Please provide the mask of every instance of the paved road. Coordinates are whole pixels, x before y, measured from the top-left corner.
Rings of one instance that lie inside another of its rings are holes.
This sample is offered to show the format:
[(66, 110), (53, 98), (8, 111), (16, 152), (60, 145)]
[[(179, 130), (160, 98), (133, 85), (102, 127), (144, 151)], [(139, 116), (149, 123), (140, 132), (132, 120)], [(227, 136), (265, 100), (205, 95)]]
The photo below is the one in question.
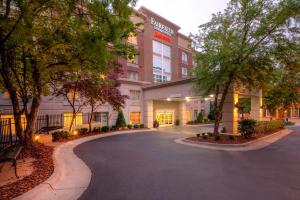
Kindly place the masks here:
[(80, 199), (127, 200), (270, 200), (300, 200), (300, 126), (297, 131), (277, 142), (261, 150), (244, 152), (228, 152), (208, 150), (180, 145), (173, 142), (174, 138), (181, 137), (177, 134), (143, 133), (105, 138), (82, 144), (75, 149), (75, 153), (89, 166), (93, 174), (90, 185)]

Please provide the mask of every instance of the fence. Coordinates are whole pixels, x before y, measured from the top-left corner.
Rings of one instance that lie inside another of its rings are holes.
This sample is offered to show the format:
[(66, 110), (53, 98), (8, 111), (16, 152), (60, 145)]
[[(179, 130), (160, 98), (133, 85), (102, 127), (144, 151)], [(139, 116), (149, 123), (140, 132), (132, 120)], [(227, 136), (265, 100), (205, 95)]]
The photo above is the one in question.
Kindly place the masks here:
[(5, 149), (7, 147), (14, 145), (18, 140), (17, 136), (15, 134), (14, 135), (12, 131), (14, 124), (13, 124), (11, 119), (0, 119), (0, 150)]
[[(62, 114), (41, 115), (37, 116), (37, 119), (35, 123), (35, 128), (36, 132), (41, 133), (48, 133), (53, 130), (64, 128), (68, 128), (71, 124), (72, 119), (73, 117), (72, 113), (60, 113)], [(98, 113), (78, 113), (74, 119), (73, 123), (73, 127), (77, 127), (83, 125), (87, 125), (89, 121), (91, 116), (93, 115), (93, 123), (100, 123), (103, 125), (108, 125), (108, 113), (104, 112), (100, 112)], [(13, 118), (12, 117), (10, 118), (0, 118), (1, 137), (5, 137), (5, 138), (10, 134), (14, 137), (16, 133), (15, 128), (15, 123)], [(26, 126), (26, 121), (24, 116), (24, 118), (22, 118), (22, 124), (24, 130)]]

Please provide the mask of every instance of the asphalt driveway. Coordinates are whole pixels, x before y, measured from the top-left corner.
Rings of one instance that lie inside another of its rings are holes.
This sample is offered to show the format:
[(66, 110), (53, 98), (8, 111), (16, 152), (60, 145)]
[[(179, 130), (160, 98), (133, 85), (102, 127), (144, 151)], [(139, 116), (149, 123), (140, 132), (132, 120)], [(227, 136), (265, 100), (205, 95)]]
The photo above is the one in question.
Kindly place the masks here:
[(295, 128), (295, 132), (275, 143), (261, 150), (244, 152), (229, 152), (208, 150), (180, 145), (173, 142), (174, 138), (183, 137), (177, 134), (164, 134), (153, 132), (123, 135), (105, 138), (82, 144), (75, 149), (75, 153), (89, 166), (93, 174), (91, 183), (80, 199), (127, 200), (223, 200), (300, 200), (300, 128)]

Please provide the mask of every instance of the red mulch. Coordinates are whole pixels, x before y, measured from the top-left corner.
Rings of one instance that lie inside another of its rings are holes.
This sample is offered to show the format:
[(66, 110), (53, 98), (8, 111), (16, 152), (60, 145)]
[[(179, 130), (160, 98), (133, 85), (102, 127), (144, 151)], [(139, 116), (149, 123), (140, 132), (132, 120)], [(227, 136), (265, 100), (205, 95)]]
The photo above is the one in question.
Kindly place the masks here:
[(282, 129), (278, 129), (280, 130), (277, 130), (263, 134), (255, 134), (250, 138), (246, 138), (242, 136), (234, 136), (234, 138), (233, 139), (229, 139), (229, 135), (220, 134), (220, 140), (215, 140), (215, 138), (210, 136), (207, 136), (207, 137), (205, 140), (202, 136), (202, 135), (199, 137), (195, 137), (197, 136), (187, 138), (186, 140), (194, 141), (199, 142), (203, 142), (219, 144), (241, 144), (252, 141), (265, 136), (270, 135), (277, 132)]
[(29, 149), (24, 152), (24, 157), (32, 157), (36, 159), (33, 163), (33, 165), (34, 169), (31, 175), (24, 177), (24, 178), (12, 183), (0, 187), (0, 199), (2, 200), (11, 199), (16, 197), (30, 190), (43, 182), (51, 176), (54, 170), (54, 165), (52, 157), (53, 151), (54, 148), (40, 143), (36, 143), (33, 147)]

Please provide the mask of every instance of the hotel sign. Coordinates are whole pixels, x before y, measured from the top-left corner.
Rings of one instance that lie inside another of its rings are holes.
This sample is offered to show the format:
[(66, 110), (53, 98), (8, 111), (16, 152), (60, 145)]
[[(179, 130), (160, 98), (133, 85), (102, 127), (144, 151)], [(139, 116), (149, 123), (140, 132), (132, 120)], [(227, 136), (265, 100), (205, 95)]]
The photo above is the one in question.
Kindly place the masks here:
[(160, 32), (168, 35), (171, 36), (174, 34), (174, 30), (171, 28), (155, 20), (155, 18), (151, 17), (151, 25), (153, 25), (154, 29)]

